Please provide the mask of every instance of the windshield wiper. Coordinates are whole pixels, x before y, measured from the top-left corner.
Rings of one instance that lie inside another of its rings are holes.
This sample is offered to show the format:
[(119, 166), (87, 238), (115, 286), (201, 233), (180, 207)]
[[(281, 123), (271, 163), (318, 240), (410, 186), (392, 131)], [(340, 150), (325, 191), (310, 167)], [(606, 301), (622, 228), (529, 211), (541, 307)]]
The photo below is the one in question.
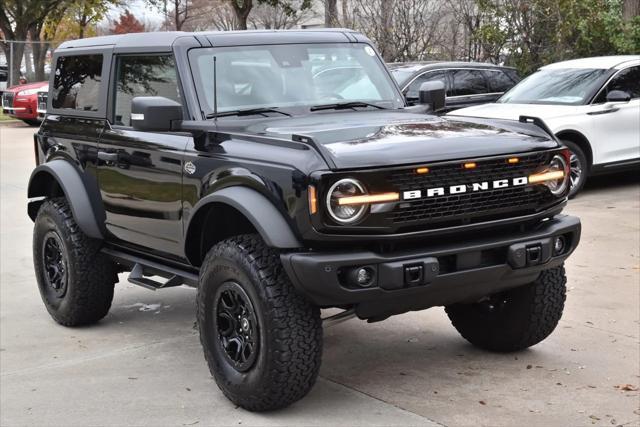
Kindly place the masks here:
[(266, 116), (265, 112), (266, 113), (278, 113), (287, 116), (291, 117), (291, 114), (285, 112), (273, 107), (262, 107), (258, 108), (239, 110), (226, 111), (217, 113), (217, 115), (214, 113), (210, 113), (206, 115), (206, 118), (209, 119), (217, 117), (234, 116), (262, 115)]
[(362, 101), (350, 101), (352, 102), (335, 103), (331, 104), (317, 105), (310, 108), (310, 111), (315, 111), (333, 109), (337, 110), (344, 109), (353, 109), (359, 107), (373, 107), (379, 109), (386, 109), (386, 108), (378, 105)]

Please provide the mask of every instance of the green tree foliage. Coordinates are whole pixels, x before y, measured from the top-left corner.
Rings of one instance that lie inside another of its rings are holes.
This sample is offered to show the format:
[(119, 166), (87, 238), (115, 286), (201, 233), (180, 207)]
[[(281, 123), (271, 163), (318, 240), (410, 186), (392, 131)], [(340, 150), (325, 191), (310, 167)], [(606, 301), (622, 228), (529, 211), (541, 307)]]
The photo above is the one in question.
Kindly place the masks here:
[(478, 0), (477, 4), (482, 17), (482, 23), (473, 35), (482, 45), (485, 58), (497, 62), (504, 60), (507, 64), (516, 66), (521, 73), (528, 74), (544, 64), (578, 57), (635, 53), (640, 52), (640, 18), (636, 16), (626, 22), (623, 18), (622, 10), (623, 0)]

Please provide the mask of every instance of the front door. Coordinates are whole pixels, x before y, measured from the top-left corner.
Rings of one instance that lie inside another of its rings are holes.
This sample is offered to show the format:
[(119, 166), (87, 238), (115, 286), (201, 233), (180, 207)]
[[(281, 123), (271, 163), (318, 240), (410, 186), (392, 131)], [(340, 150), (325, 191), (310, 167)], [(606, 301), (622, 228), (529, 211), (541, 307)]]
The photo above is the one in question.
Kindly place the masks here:
[(98, 179), (106, 214), (105, 226), (110, 233), (126, 245), (145, 247), (157, 252), (180, 256), (183, 250), (182, 241), (182, 176), (184, 151), (191, 137), (183, 134), (144, 132), (134, 130), (131, 126), (131, 100), (137, 96), (162, 96), (180, 102), (174, 58), (169, 54), (140, 56), (124, 55), (116, 57), (114, 83), (112, 89), (112, 107), (109, 123), (100, 140), (98, 148)]
[[(618, 72), (598, 95), (592, 104), (588, 106), (586, 114), (590, 116), (589, 125), (594, 136), (594, 140), (592, 145), (598, 152), (593, 156), (600, 163), (622, 162), (640, 158), (640, 66), (632, 66)], [(624, 91), (631, 96), (631, 100), (624, 102), (606, 102), (607, 93), (614, 90)]]

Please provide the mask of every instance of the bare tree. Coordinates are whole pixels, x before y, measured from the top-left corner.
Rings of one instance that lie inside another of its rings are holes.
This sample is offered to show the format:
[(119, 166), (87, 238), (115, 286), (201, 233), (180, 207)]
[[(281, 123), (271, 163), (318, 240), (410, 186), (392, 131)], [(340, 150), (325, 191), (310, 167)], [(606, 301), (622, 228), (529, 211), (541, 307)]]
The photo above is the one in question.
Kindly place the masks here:
[(293, 12), (278, 4), (272, 5), (264, 3), (260, 3), (254, 7), (249, 18), (249, 22), (253, 28), (278, 29), (288, 29), (296, 27), (302, 22), (311, 18), (316, 13), (311, 9), (302, 7), (303, 0), (291, 0), (291, 6)]
[(329, 28), (338, 26), (338, 17), (337, 0), (324, 0), (325, 18), (325, 27)]
[(352, 0), (353, 8), (353, 27), (363, 32), (375, 42), (385, 60), (389, 62), (422, 59), (430, 57), (437, 51), (441, 38), (441, 24), (445, 13), (442, 2), (438, 0)]
[(222, 31), (228, 31), (238, 28), (238, 24), (235, 13), (232, 8), (231, 4), (227, 1), (223, 0), (192, 0), (191, 5), (191, 16), (182, 29), (193, 31), (215, 30)]
[(231, 5), (235, 13), (236, 17), (237, 25), (237, 29), (244, 30), (248, 29), (247, 24), (248, 17), (253, 7), (253, 0), (227, 0)]

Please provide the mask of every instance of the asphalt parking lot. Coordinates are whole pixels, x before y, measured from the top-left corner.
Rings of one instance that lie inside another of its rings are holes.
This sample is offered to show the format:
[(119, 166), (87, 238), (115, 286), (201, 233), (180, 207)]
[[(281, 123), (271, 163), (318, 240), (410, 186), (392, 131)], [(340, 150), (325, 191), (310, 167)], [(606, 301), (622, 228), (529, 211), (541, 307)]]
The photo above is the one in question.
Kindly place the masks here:
[(154, 292), (131, 285), (121, 275), (110, 314), (96, 326), (68, 329), (53, 322), (42, 305), (34, 278), (31, 256), (32, 224), (26, 214), (26, 185), (33, 166), (33, 127), (0, 125), (0, 424), (4, 426), (27, 425), (229, 425), (526, 425), (531, 426), (640, 425), (640, 259), (640, 176), (636, 173), (592, 179), (579, 197), (570, 202), (567, 212), (580, 216), (584, 225), (581, 245), (567, 264), (569, 290), (564, 316), (553, 335), (532, 349), (514, 354), (492, 354), (475, 349), (459, 337), (440, 308), (397, 316), (381, 323), (369, 324), (354, 319), (326, 330), (323, 363), (319, 381), (309, 396), (286, 410), (265, 414), (253, 414), (235, 407), (224, 398), (209, 375), (194, 325), (194, 289), (177, 288)]

